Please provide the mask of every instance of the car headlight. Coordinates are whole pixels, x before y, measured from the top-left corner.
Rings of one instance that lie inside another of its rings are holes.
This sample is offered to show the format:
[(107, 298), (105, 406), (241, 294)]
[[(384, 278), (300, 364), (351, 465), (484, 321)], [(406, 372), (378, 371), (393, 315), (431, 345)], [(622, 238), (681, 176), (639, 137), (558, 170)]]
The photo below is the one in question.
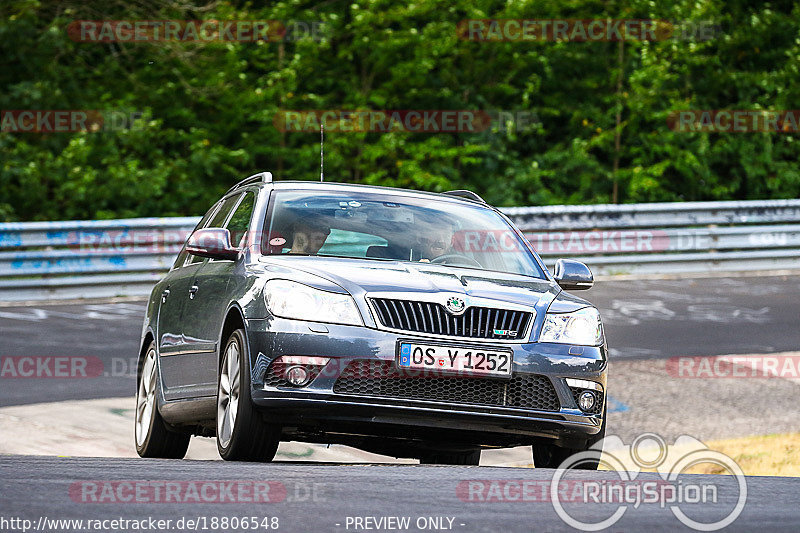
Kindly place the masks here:
[(267, 307), (273, 315), (285, 318), (311, 321), (352, 325), (363, 325), (361, 316), (351, 295), (339, 294), (321, 290), (296, 282), (285, 280), (271, 280), (265, 284), (264, 293)]
[(594, 307), (587, 307), (571, 313), (550, 313), (546, 314), (541, 334), (539, 338), (539, 342), (548, 342), (597, 346), (603, 344), (603, 330), (599, 312)]

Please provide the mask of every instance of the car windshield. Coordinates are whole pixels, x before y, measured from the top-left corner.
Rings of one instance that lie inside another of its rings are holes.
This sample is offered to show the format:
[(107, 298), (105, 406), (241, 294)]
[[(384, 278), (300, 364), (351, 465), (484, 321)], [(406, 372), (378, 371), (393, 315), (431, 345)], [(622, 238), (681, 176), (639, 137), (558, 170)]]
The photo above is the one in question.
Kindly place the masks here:
[(273, 193), (261, 251), (266, 255), (304, 255), (431, 263), (509, 273), (544, 278), (542, 270), (525, 244), (502, 217), (490, 209), (461, 202), (376, 193), (288, 190)]

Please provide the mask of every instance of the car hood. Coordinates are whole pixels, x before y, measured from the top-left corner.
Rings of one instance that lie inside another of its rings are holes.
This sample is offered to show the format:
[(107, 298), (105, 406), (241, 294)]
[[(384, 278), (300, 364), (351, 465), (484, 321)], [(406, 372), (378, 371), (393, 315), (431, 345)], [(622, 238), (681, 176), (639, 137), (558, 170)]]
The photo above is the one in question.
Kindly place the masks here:
[[(273, 256), (263, 259), (264, 264), (272, 265), (273, 277), (283, 277), (282, 273), (289, 274), (293, 271), (305, 273), (328, 281), (344, 289), (358, 299), (362, 299), (368, 293), (406, 293), (413, 297), (413, 293), (433, 294), (437, 293), (462, 295), (470, 297), (508, 302), (537, 308), (537, 312), (544, 312), (556, 298), (561, 307), (581, 308), (591, 304), (576, 297), (564, 294), (557, 284), (548, 280), (512, 274), (465, 268), (456, 268), (434, 264), (307, 256), (277, 257)], [(301, 281), (305, 279), (292, 278)]]

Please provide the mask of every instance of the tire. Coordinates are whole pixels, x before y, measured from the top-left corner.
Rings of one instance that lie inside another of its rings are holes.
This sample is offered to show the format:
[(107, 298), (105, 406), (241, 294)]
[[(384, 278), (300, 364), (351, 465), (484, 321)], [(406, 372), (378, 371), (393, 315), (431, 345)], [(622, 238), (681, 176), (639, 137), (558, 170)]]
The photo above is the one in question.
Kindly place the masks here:
[[(565, 461), (575, 454), (586, 451), (605, 437), (607, 416), (605, 407), (604, 406), (603, 416), (603, 420), (600, 431), (589, 439), (583, 448), (567, 448), (544, 442), (532, 444), (532, 455), (535, 468), (557, 468)], [(585, 460), (573, 467), (575, 470), (597, 470), (599, 466), (600, 453), (597, 453), (597, 459)]]
[(424, 455), (420, 458), (420, 464), (462, 465), (467, 465), (478, 466), (480, 461), (481, 453), (481, 449), (467, 452), (431, 452)]
[(220, 456), (225, 460), (267, 462), (271, 461), (276, 453), (280, 436), (280, 428), (267, 424), (256, 410), (251, 400), (249, 355), (244, 330), (236, 329), (228, 338), (223, 349), (218, 376), (217, 401), (217, 445)]
[(158, 405), (160, 397), (159, 373), (155, 344), (151, 342), (142, 361), (137, 383), (136, 407), (134, 425), (134, 438), (137, 452), (140, 457), (155, 458), (168, 458), (179, 459), (185, 456), (191, 436), (188, 434), (175, 432), (166, 425), (158, 410)]

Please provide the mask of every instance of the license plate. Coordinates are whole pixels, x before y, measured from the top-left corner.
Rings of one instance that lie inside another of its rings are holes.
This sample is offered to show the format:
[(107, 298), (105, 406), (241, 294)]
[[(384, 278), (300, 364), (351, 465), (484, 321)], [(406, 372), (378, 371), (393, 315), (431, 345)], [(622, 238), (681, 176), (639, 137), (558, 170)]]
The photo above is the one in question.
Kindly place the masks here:
[(468, 375), (511, 377), (512, 355), (510, 351), (480, 348), (421, 344), (401, 342), (398, 358), (398, 367), (405, 369), (421, 369)]

